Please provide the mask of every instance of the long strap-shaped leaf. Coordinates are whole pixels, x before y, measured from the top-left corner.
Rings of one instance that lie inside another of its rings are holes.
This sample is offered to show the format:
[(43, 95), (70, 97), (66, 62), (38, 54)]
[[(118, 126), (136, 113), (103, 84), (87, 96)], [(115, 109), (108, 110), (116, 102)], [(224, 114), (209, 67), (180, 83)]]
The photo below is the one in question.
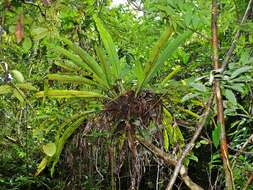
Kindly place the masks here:
[(94, 19), (96, 23), (96, 25), (102, 40), (104, 46), (107, 54), (108, 54), (110, 61), (112, 65), (112, 74), (116, 77), (115, 80), (118, 79), (119, 79), (119, 60), (116, 49), (115, 44), (113, 42), (112, 38), (108, 32), (107, 32), (102, 23), (100, 19), (96, 16), (94, 16)]
[[(85, 62), (79, 55), (76, 51), (75, 53), (78, 55), (76, 55), (69, 51), (59, 46), (51, 45), (49, 44), (48, 46), (52, 48), (52, 50), (59, 53), (63, 55), (74, 62), (77, 66), (83, 69), (88, 71), (93, 74), (93, 76), (94, 80), (95, 80), (102, 85), (107, 87), (107, 85), (105, 81), (105, 77), (103, 77), (102, 71), (97, 71), (92, 68), (91, 67), (88, 63), (90, 63), (89, 61)], [(66, 39), (64, 39), (65, 44), (67, 42), (69, 46), (73, 48), (75, 45), (70, 41)], [(99, 66), (96, 62), (95, 59), (94, 61), (90, 61), (94, 64), (96, 64)], [(92, 58), (88, 55), (87, 57), (89, 56), (89, 60), (94, 58)], [(81, 56), (82, 53), (79, 52)]]
[(102, 48), (96, 47), (95, 50), (96, 48), (96, 53), (98, 57), (102, 68), (104, 73), (105, 73), (106, 79), (109, 86), (113, 85), (112, 84), (112, 79), (110, 70), (111, 68), (109, 67), (111, 67), (109, 63), (108, 62), (107, 58)]
[(58, 162), (62, 151), (67, 140), (74, 132), (80, 125), (86, 117), (82, 116), (72, 123), (64, 132), (60, 138), (56, 141), (57, 149), (55, 154), (52, 158), (53, 162), (52, 166), (50, 170), (51, 176), (53, 176), (54, 171), (55, 167)]
[[(158, 41), (155, 45), (152, 50), (149, 58), (146, 64), (145, 63), (144, 72), (147, 77), (147, 73), (149, 73), (151, 69), (157, 60), (163, 47), (165, 46), (168, 40), (172, 34), (173, 33), (173, 29), (170, 27), (168, 27), (164, 32)], [(145, 76), (141, 79), (143, 80), (138, 80), (137, 92), (139, 92), (140, 89), (144, 83), (144, 82), (146, 78)]]
[(162, 50), (167, 43), (168, 39), (169, 39), (173, 32), (173, 29), (170, 27), (168, 27), (164, 32), (158, 41), (153, 48), (149, 58), (146, 64), (145, 65), (144, 71), (145, 73), (149, 73), (149, 71), (150, 71), (157, 60)]
[(61, 81), (63, 83), (83, 83), (89, 85), (97, 86), (97, 83), (91, 80), (85, 78), (85, 77), (74, 75), (58, 74), (59, 73), (55, 74), (48, 74), (48, 79), (50, 80), (54, 80)]
[(160, 66), (174, 53), (180, 45), (184, 43), (186, 39), (188, 39), (192, 34), (192, 32), (190, 31), (184, 32), (186, 33), (181, 34), (174, 39), (170, 41), (169, 42), (166, 47), (164, 51), (163, 51), (154, 65), (151, 69), (147, 76), (146, 81), (147, 82), (152, 78), (157, 71)]
[(65, 38), (59, 38), (66, 43), (69, 47), (69, 48), (79, 56), (87, 65), (96, 75), (102, 77), (100, 78), (105, 77), (100, 66), (92, 56), (91, 56), (83, 49), (69, 40)]
[[(143, 85), (144, 83), (149, 81), (155, 75), (157, 71), (162, 65), (175, 51), (181, 44), (185, 42), (185, 40), (189, 38), (192, 34), (192, 32), (188, 31), (182, 34), (178, 35), (175, 39), (170, 40), (167, 44), (166, 48), (165, 49), (156, 60), (153, 64), (149, 63), (147, 64), (152, 66), (149, 66), (145, 67), (144, 72), (145, 70), (145, 76), (144, 80), (140, 85)], [(142, 86), (139, 86), (138, 90), (138, 92), (141, 87)]]
[(107, 97), (99, 93), (90, 91), (86, 91), (70, 90), (48, 90), (45, 94), (45, 91), (41, 91), (37, 93), (36, 94), (37, 97), (43, 97), (47, 96), (55, 98), (105, 98)]

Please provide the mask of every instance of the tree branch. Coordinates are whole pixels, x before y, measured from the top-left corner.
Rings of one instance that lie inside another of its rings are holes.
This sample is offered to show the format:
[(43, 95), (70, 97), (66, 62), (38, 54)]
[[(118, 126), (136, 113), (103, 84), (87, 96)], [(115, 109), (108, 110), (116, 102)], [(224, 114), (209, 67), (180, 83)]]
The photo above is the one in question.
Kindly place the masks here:
[[(217, 113), (217, 123), (220, 124), (221, 129), (220, 134), (220, 145), (221, 157), (223, 161), (223, 166), (225, 174), (226, 184), (227, 190), (232, 190), (234, 189), (233, 180), (233, 174), (230, 165), (229, 160), (228, 147), (226, 137), (225, 126), (224, 111), (222, 95), (220, 85), (220, 81), (216, 79), (215, 79), (213, 84), (214, 86), (213, 90), (216, 97)], [(212, 32), (212, 36), (213, 64), (214, 70), (219, 70), (220, 68), (219, 64), (218, 45), (218, 27), (217, 23), (218, 17), (218, 13), (217, 0), (212, 0), (212, 17), (211, 24)]]
[[(176, 160), (170, 155), (164, 152), (160, 149), (156, 147), (156, 146), (142, 138), (138, 136), (136, 136), (136, 140), (137, 140), (145, 147), (154, 154), (160, 158), (168, 165), (176, 166), (177, 164)], [(202, 190), (204, 189), (192, 181), (190, 177), (188, 176), (187, 172), (187, 168), (184, 166), (182, 166), (180, 170), (180, 174), (185, 184), (192, 190)]]
[(207, 104), (207, 108), (203, 115), (201, 120), (197, 125), (197, 129), (194, 134), (191, 140), (186, 146), (179, 158), (177, 162), (176, 166), (174, 170), (172, 178), (171, 178), (169, 183), (166, 189), (166, 190), (170, 190), (172, 189), (178, 175), (179, 172), (182, 175), (180, 171), (182, 170), (183, 166), (183, 162), (185, 158), (189, 153), (195, 145), (195, 142), (200, 134), (203, 128), (204, 127), (209, 114), (210, 113), (213, 100), (213, 95), (211, 95), (209, 99)]
[(243, 189), (241, 190), (247, 190), (250, 184), (252, 183), (253, 179), (253, 174), (252, 172), (248, 178), (247, 182), (245, 184)]
[[(236, 46), (236, 44), (241, 35), (241, 31), (239, 30), (238, 30), (234, 37), (233, 41), (229, 49), (226, 54), (226, 55), (222, 64), (222, 69), (221, 67), (220, 73), (223, 73), (228, 65), (230, 59), (234, 50), (235, 50)], [(249, 14), (250, 14), (251, 8), (253, 4), (253, 0), (249, 0), (249, 2), (246, 10), (242, 19), (240, 23), (241, 24), (245, 23), (245, 21), (246, 21)]]

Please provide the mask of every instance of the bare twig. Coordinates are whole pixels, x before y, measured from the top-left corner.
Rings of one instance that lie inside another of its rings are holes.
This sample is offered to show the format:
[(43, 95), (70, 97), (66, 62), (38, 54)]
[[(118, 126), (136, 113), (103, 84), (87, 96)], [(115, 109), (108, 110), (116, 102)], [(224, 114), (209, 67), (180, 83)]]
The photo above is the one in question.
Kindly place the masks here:
[(251, 135), (250, 136), (243, 145), (237, 152), (235, 155), (232, 165), (232, 168), (234, 168), (236, 163), (237, 158), (243, 153), (244, 153), (244, 150), (247, 145), (252, 142), (253, 144), (253, 134)]
[(247, 140), (236, 154), (235, 157), (237, 157), (243, 152), (245, 148), (249, 143), (253, 142), (253, 133)]
[(247, 182), (245, 184), (243, 189), (241, 190), (247, 190), (250, 184), (252, 183), (253, 179), (253, 174), (252, 172), (248, 178)]
[[(160, 158), (168, 165), (176, 166), (177, 164), (176, 160), (170, 155), (166, 153), (151, 143), (144, 139), (138, 136), (136, 136), (136, 141), (137, 139), (140, 143), (154, 154)], [(202, 190), (204, 189), (192, 181), (192, 179), (188, 176), (187, 172), (187, 168), (184, 166), (182, 166), (180, 170), (180, 174), (185, 184), (192, 190)]]
[(180, 156), (173, 173), (173, 175), (166, 189), (166, 190), (170, 190), (172, 189), (177, 177), (179, 172), (180, 172), (182, 167), (183, 167), (183, 162), (185, 158), (189, 153), (195, 145), (195, 142), (200, 134), (205, 124), (209, 114), (211, 110), (211, 106), (213, 101), (213, 95), (211, 95), (209, 99), (207, 104), (207, 108), (203, 115), (201, 120), (197, 125), (197, 129), (193, 136), (191, 140), (186, 146), (184, 150)]
[[(235, 50), (237, 41), (240, 37), (241, 36), (241, 32), (242, 31), (238, 30), (234, 37), (233, 41), (229, 49), (226, 54), (226, 55), (222, 64), (222, 68), (221, 68), (220, 72), (223, 73), (228, 65), (230, 59), (234, 50)], [(246, 10), (240, 24), (246, 23), (244, 22), (246, 21), (249, 14), (250, 14), (251, 8), (253, 4), (253, 0), (249, 0), (249, 2)]]
[(29, 5), (33, 6), (37, 8), (38, 8), (39, 11), (41, 15), (45, 18), (46, 18), (46, 14), (44, 13), (42, 9), (39, 5), (32, 2), (26, 1), (27, 0), (22, 0), (23, 3)]
[(138, 190), (139, 188), (139, 184), (141, 179), (140, 170), (140, 165), (138, 157), (137, 147), (137, 143), (135, 141), (134, 134), (134, 130), (133, 128), (129, 122), (126, 122), (127, 134), (127, 136), (129, 148), (131, 152), (132, 161), (131, 182), (131, 187), (130, 185), (129, 190)]
[[(229, 161), (228, 148), (226, 137), (225, 126), (224, 111), (222, 95), (220, 85), (220, 81), (216, 79), (215, 79), (213, 84), (214, 86), (213, 90), (216, 97), (217, 113), (217, 121), (220, 125), (221, 128), (220, 133), (220, 147), (221, 155), (223, 162), (223, 166), (225, 174), (226, 184), (227, 190), (232, 190), (234, 189), (233, 180), (233, 174), (230, 165)], [(220, 68), (219, 64), (218, 45), (218, 25), (217, 27), (218, 13), (217, 0), (212, 0), (212, 18), (211, 22), (212, 34), (212, 40), (213, 60), (213, 64), (214, 70), (219, 70)]]
[(116, 190), (116, 184), (114, 172), (115, 170), (115, 148), (113, 144), (110, 148), (109, 146), (110, 163), (111, 167), (110, 170), (111, 168), (111, 188), (112, 190)]

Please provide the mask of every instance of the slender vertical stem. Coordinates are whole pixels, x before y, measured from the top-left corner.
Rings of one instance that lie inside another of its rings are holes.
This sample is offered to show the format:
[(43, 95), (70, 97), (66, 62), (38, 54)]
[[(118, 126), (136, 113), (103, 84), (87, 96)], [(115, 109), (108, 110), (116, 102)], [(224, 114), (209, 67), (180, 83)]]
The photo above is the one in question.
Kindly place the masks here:
[(253, 179), (253, 174), (251, 174), (248, 178), (248, 179), (244, 186), (242, 190), (247, 190), (250, 184), (252, 183)]
[(115, 171), (115, 146), (113, 142), (110, 148), (109, 149), (110, 153), (110, 157), (111, 173), (111, 188), (112, 190), (116, 190), (116, 182), (114, 173)]
[[(201, 132), (207, 120), (209, 114), (211, 110), (211, 106), (213, 101), (213, 96), (212, 94), (209, 98), (207, 105), (207, 108), (203, 114), (202, 118), (201, 119), (198, 123), (197, 125), (197, 129), (194, 134), (191, 140), (185, 147), (178, 160), (177, 161), (173, 174), (166, 188), (166, 190), (172, 190), (174, 184), (177, 178), (179, 172), (181, 175), (183, 174), (185, 169), (183, 169), (184, 167), (183, 162), (187, 155), (188, 155), (195, 145), (195, 143)], [(199, 190), (203, 188), (197, 187), (199, 186), (194, 186), (194, 190)], [(191, 187), (191, 183), (186, 186), (190, 185)], [(184, 181), (187, 182), (187, 181), (188, 180)]]
[(134, 135), (134, 131), (133, 127), (128, 121), (126, 122), (127, 134), (129, 148), (131, 152), (131, 156), (132, 158), (131, 162), (132, 167), (131, 172), (131, 185), (129, 188), (129, 190), (138, 190), (139, 188), (139, 184), (141, 179), (140, 172), (140, 164), (138, 158), (137, 146), (136, 141)]
[[(226, 137), (225, 127), (224, 112), (223, 102), (221, 90), (220, 85), (220, 81), (215, 79), (214, 84), (214, 95), (216, 96), (217, 112), (217, 120), (220, 125), (221, 125), (220, 142), (221, 157), (222, 157), (226, 181), (226, 186), (228, 190), (233, 190), (233, 177), (229, 161), (228, 148)], [(213, 57), (213, 66), (216, 71), (220, 68), (219, 62), (218, 49), (218, 32), (217, 21), (218, 15), (217, 0), (212, 0), (212, 20), (211, 24), (212, 32), (212, 47), (213, 53), (212, 51)]]
[[(236, 44), (241, 35), (241, 31), (239, 29), (236, 33), (231, 45), (228, 51), (227, 52), (222, 64), (221, 73), (225, 71), (225, 70), (228, 65), (230, 59), (234, 50), (235, 50), (236, 46)], [(244, 24), (246, 21), (251, 11), (253, 4), (253, 0), (249, 0), (249, 2), (244, 14), (244, 15), (240, 23), (240, 24)], [(237, 11), (237, 8), (236, 9)]]

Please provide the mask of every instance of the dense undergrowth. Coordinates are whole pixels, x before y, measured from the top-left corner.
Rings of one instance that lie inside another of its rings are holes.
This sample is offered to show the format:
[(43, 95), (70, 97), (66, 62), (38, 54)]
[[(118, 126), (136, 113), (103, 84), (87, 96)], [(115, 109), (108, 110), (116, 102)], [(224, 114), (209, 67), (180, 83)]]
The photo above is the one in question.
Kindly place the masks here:
[[(220, 110), (216, 108), (217, 100), (211, 101), (213, 91), (213, 84), (219, 81), (223, 100), (225, 125), (230, 169), (233, 176), (234, 189), (251, 189), (253, 177), (253, 139), (252, 135), (253, 107), (252, 88), (253, 84), (252, 1), (241, 0), (233, 2), (224, 0), (218, 2), (219, 60), (223, 64), (228, 59), (228, 65), (223, 72), (212, 69), (212, 52), (214, 48), (211, 44), (211, 3), (201, 1), (130, 1), (126, 4), (113, 7), (110, 1), (98, 0), (77, 1), (67, 0), (51, 1), (43, 0), (25, 1), (8, 0), (0, 2), (0, 162), (0, 190), (69, 189), (73, 190), (118, 189), (166, 189), (180, 158), (203, 122), (203, 128), (192, 149), (186, 156), (174, 185), (174, 189), (225, 189), (227, 176), (224, 172), (224, 160), (219, 152), (224, 142), (220, 139), (222, 126), (219, 120)], [(235, 40), (236, 48), (230, 55), (226, 54), (239, 30), (241, 37)], [(239, 24), (246, 13), (246, 18)]]

